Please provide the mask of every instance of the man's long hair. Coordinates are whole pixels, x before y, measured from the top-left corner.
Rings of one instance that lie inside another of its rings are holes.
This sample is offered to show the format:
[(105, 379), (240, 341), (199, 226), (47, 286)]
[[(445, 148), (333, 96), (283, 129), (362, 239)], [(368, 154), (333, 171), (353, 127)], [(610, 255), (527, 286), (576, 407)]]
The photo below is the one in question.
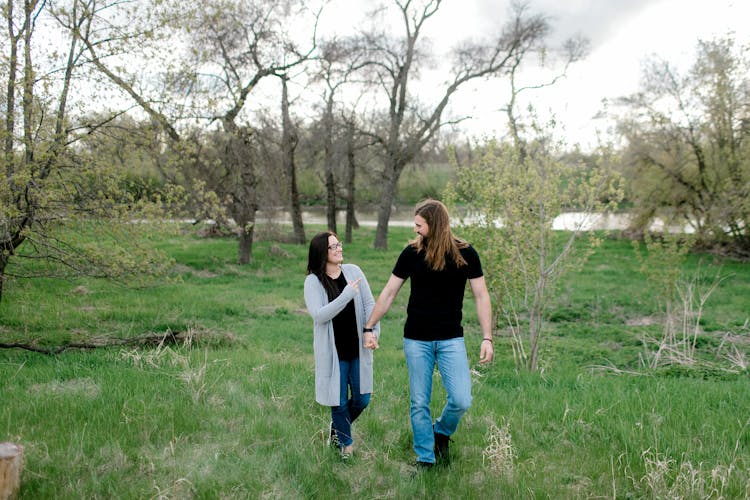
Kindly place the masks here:
[(414, 214), (423, 218), (427, 223), (429, 230), (426, 239), (419, 235), (409, 243), (419, 252), (424, 250), (427, 263), (432, 270), (440, 271), (444, 269), (448, 258), (459, 267), (468, 265), (459, 250), (468, 246), (466, 242), (453, 236), (450, 226), (450, 217), (444, 204), (437, 200), (427, 199), (417, 205)]

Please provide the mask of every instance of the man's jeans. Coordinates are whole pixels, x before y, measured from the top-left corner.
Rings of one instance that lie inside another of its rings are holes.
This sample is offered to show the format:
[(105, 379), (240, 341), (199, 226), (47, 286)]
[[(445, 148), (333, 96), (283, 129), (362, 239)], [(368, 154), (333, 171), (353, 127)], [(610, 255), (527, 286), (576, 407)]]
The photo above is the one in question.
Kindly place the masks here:
[[(455, 432), (460, 420), (471, 404), (471, 382), (467, 356), (463, 337), (437, 341), (420, 341), (404, 338), (404, 350), (408, 368), (411, 403), (410, 415), (414, 439), (414, 448), (419, 462), (435, 463), (433, 432), (449, 436)], [(430, 410), (433, 372), (436, 362), (447, 394), (447, 400), (440, 416), (433, 425)]]
[(353, 444), (351, 428), (351, 425), (368, 405), (370, 401), (370, 394), (360, 394), (360, 369), (359, 358), (349, 361), (343, 361), (339, 360), (340, 376), (340, 405), (331, 408), (333, 427), (336, 431), (341, 448)]

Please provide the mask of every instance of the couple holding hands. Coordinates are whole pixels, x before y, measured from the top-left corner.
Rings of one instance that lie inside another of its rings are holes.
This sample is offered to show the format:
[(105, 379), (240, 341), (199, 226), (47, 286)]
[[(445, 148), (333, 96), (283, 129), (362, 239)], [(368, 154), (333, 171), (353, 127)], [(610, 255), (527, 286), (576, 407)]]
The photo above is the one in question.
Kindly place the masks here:
[[(317, 403), (331, 407), (332, 422), (329, 431), (329, 440), (340, 448), (342, 457), (349, 458), (353, 451), (351, 425), (368, 405), (373, 388), (373, 350), (377, 349), (380, 332), (379, 322), (389, 309), (406, 279), (412, 279), (404, 332), (404, 351), (409, 377), (410, 413), (417, 467), (428, 468), (437, 463), (447, 463), (449, 440), (471, 403), (471, 381), (461, 322), (464, 291), (468, 279), (474, 297), (483, 337), (480, 350), (480, 364), (489, 363), (494, 357), (491, 328), (491, 305), (478, 254), (470, 244), (453, 236), (446, 207), (439, 201), (429, 199), (417, 205), (414, 218), (415, 237), (400, 254), (387, 283), (376, 301), (361, 269), (353, 264), (343, 264), (342, 244), (333, 232), (320, 233), (311, 239), (304, 291), (305, 302), (314, 324), (315, 394)], [(448, 397), (441, 414), (433, 423), (430, 409), (433, 372), (436, 364)]]

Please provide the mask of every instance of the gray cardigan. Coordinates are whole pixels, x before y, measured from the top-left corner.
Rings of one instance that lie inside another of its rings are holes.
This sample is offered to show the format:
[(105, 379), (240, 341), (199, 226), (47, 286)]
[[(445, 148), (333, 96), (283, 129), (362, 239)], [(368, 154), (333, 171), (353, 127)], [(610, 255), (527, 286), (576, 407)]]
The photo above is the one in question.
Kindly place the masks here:
[[(313, 344), (315, 364), (315, 399), (319, 404), (327, 406), (340, 406), (340, 374), (337, 351), (335, 345), (332, 320), (353, 298), (359, 339), (360, 389), (361, 394), (373, 393), (373, 351), (363, 347), (363, 334), (362, 330), (374, 307), (375, 302), (370, 287), (362, 270), (354, 264), (343, 264), (341, 267), (347, 284), (359, 278), (359, 294), (348, 284), (340, 295), (330, 303), (325, 289), (319, 279), (313, 274), (308, 275), (304, 284), (304, 296), (307, 309), (313, 320)], [(374, 334), (379, 338), (379, 324), (374, 327)]]

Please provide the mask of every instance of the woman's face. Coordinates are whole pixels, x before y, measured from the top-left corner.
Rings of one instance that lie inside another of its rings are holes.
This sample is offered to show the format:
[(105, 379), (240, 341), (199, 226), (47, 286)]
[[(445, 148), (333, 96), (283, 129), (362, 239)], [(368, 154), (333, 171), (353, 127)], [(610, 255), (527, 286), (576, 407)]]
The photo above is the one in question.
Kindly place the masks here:
[(327, 262), (331, 264), (340, 265), (343, 261), (343, 251), (341, 242), (334, 235), (330, 235), (328, 239), (328, 253)]

